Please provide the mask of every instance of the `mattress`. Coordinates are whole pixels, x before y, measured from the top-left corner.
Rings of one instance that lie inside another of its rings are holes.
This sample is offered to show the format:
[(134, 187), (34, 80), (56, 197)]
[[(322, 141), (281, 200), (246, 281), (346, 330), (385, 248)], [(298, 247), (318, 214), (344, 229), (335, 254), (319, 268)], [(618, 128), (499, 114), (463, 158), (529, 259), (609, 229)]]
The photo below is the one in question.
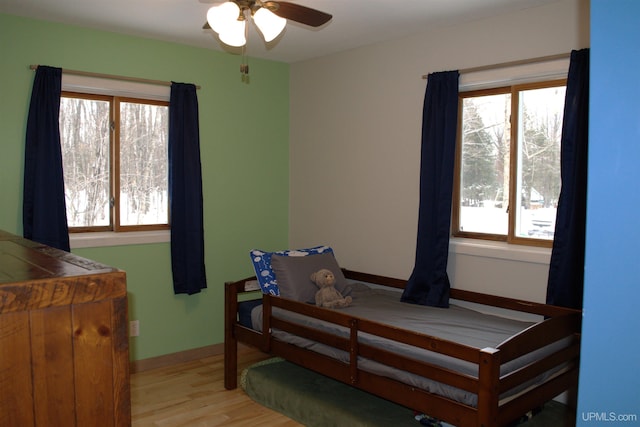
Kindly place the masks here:
[[(353, 299), (351, 306), (339, 310), (346, 314), (363, 318), (455, 342), (480, 349), (489, 347), (495, 348), (504, 341), (535, 323), (522, 321), (485, 313), (453, 304), (448, 308), (441, 308), (401, 303), (398, 292), (372, 287), (354, 282), (351, 295)], [(441, 383), (370, 360), (359, 358), (358, 365), (360, 369), (379, 375), (395, 379), (407, 384), (475, 407), (477, 403), (476, 394)], [(360, 342), (383, 348), (411, 358), (435, 364), (476, 378), (478, 374), (478, 365), (438, 353), (365, 333), (359, 333), (358, 338)], [(349, 353), (314, 341), (273, 328), (272, 335), (279, 340), (305, 348), (347, 363), (349, 359)], [(349, 337), (349, 330), (341, 326), (274, 307), (272, 313), (274, 317), (323, 330), (344, 337)], [(500, 374), (504, 375), (567, 345), (568, 339), (550, 345), (502, 365)], [(262, 305), (253, 308), (251, 312), (252, 327), (260, 332), (262, 328)], [(532, 384), (526, 384), (518, 389), (511, 390), (503, 395), (503, 399), (517, 393)], [(535, 381), (541, 381), (553, 373), (549, 372)]]

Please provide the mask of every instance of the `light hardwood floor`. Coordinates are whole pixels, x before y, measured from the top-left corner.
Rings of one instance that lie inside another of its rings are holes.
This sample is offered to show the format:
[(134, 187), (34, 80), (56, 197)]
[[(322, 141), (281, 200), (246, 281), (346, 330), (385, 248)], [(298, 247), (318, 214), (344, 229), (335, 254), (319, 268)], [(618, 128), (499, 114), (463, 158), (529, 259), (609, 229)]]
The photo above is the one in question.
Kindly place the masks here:
[[(201, 427), (224, 426), (234, 427), (257, 426), (300, 427), (301, 424), (256, 403), (247, 396), (241, 388), (230, 391), (224, 388), (223, 356), (219, 355), (194, 361), (137, 373), (131, 375), (132, 423), (134, 427)], [(252, 364), (269, 357), (262, 352), (244, 347), (239, 349), (239, 372)]]

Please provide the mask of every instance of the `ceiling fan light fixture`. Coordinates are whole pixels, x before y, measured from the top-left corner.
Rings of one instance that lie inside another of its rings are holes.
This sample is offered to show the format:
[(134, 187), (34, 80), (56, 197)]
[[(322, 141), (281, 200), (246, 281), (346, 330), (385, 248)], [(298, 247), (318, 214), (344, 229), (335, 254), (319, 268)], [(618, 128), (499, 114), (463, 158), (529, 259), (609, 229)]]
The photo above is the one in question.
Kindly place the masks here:
[(254, 13), (253, 18), (256, 25), (262, 34), (266, 43), (270, 42), (280, 35), (286, 26), (287, 20), (276, 15), (265, 7), (261, 7)]
[(245, 29), (246, 25), (246, 21), (235, 20), (233, 23), (228, 23), (222, 32), (218, 33), (220, 40), (224, 43), (230, 46), (236, 47), (240, 47), (246, 45)]
[(240, 8), (236, 3), (229, 1), (210, 8), (207, 13), (207, 21), (209, 25), (216, 33), (220, 34), (226, 31), (228, 27), (233, 27), (235, 22), (237, 22), (241, 12)]
[[(211, 29), (217, 34), (220, 42), (233, 47), (240, 47), (244, 61), (246, 54), (246, 47), (248, 36), (247, 22), (251, 17), (267, 44), (281, 35), (289, 20), (313, 27), (319, 27), (331, 20), (332, 15), (310, 8), (286, 1), (272, 0), (228, 0), (210, 8), (207, 12), (207, 21), (203, 27), (204, 30)], [(244, 81), (248, 74), (248, 65), (244, 62), (241, 66), (241, 72)]]

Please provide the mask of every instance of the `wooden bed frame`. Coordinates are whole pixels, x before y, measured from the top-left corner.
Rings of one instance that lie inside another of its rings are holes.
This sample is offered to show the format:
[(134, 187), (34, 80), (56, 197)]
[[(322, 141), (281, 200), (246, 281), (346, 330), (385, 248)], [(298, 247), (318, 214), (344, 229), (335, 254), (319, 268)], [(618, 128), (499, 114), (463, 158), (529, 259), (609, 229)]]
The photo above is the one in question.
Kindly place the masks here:
[[(451, 288), (452, 299), (544, 316), (545, 320), (539, 322), (493, 348), (480, 349), (390, 326), (336, 311), (269, 295), (262, 295), (263, 311), (263, 332), (275, 328), (293, 333), (350, 353), (350, 362), (345, 363), (276, 339), (269, 333), (261, 333), (241, 325), (237, 319), (239, 296), (245, 293), (245, 282), (256, 279), (252, 277), (238, 281), (225, 283), (225, 389), (237, 388), (237, 361), (238, 341), (253, 346), (266, 352), (412, 409), (440, 419), (459, 427), (476, 426), (505, 426), (567, 390), (575, 390), (578, 380), (581, 321), (581, 311)], [(361, 370), (358, 365), (358, 357), (369, 359), (477, 394), (477, 408), (391, 379)], [(358, 333), (372, 334), (440, 353), (479, 365), (477, 377), (463, 374), (358, 342)], [(275, 318), (271, 315), (273, 306), (338, 324), (351, 330), (349, 339)], [(499, 374), (501, 365), (566, 337), (571, 341), (568, 346), (506, 375)], [(343, 270), (347, 279), (402, 289), (406, 281), (347, 270)], [(560, 373), (511, 398), (500, 401), (499, 396), (506, 391), (513, 389), (549, 370), (564, 365)]]

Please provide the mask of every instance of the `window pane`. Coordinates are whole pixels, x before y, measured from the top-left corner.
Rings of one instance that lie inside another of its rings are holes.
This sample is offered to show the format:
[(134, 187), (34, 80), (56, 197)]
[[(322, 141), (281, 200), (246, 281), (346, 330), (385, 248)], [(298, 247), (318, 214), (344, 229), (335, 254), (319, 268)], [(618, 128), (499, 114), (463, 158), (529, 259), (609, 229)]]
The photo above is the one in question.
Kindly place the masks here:
[(462, 127), (462, 147), (460, 203), (460, 231), (507, 235), (508, 228), (509, 165), (511, 97), (510, 93), (463, 98)]
[(110, 105), (108, 101), (62, 97), (59, 119), (65, 186), (65, 196), (68, 227), (79, 227), (108, 226), (110, 222), (109, 209), (109, 143)]
[(552, 240), (554, 235), (557, 203), (559, 197), (561, 181), (560, 174), (560, 148), (565, 92), (565, 86), (519, 91), (518, 146), (518, 163), (517, 192), (520, 196), (517, 201), (517, 208), (515, 236), (537, 238)]
[(126, 102), (121, 102), (120, 110), (120, 224), (124, 226), (159, 224), (168, 224), (168, 107), (156, 105)]

